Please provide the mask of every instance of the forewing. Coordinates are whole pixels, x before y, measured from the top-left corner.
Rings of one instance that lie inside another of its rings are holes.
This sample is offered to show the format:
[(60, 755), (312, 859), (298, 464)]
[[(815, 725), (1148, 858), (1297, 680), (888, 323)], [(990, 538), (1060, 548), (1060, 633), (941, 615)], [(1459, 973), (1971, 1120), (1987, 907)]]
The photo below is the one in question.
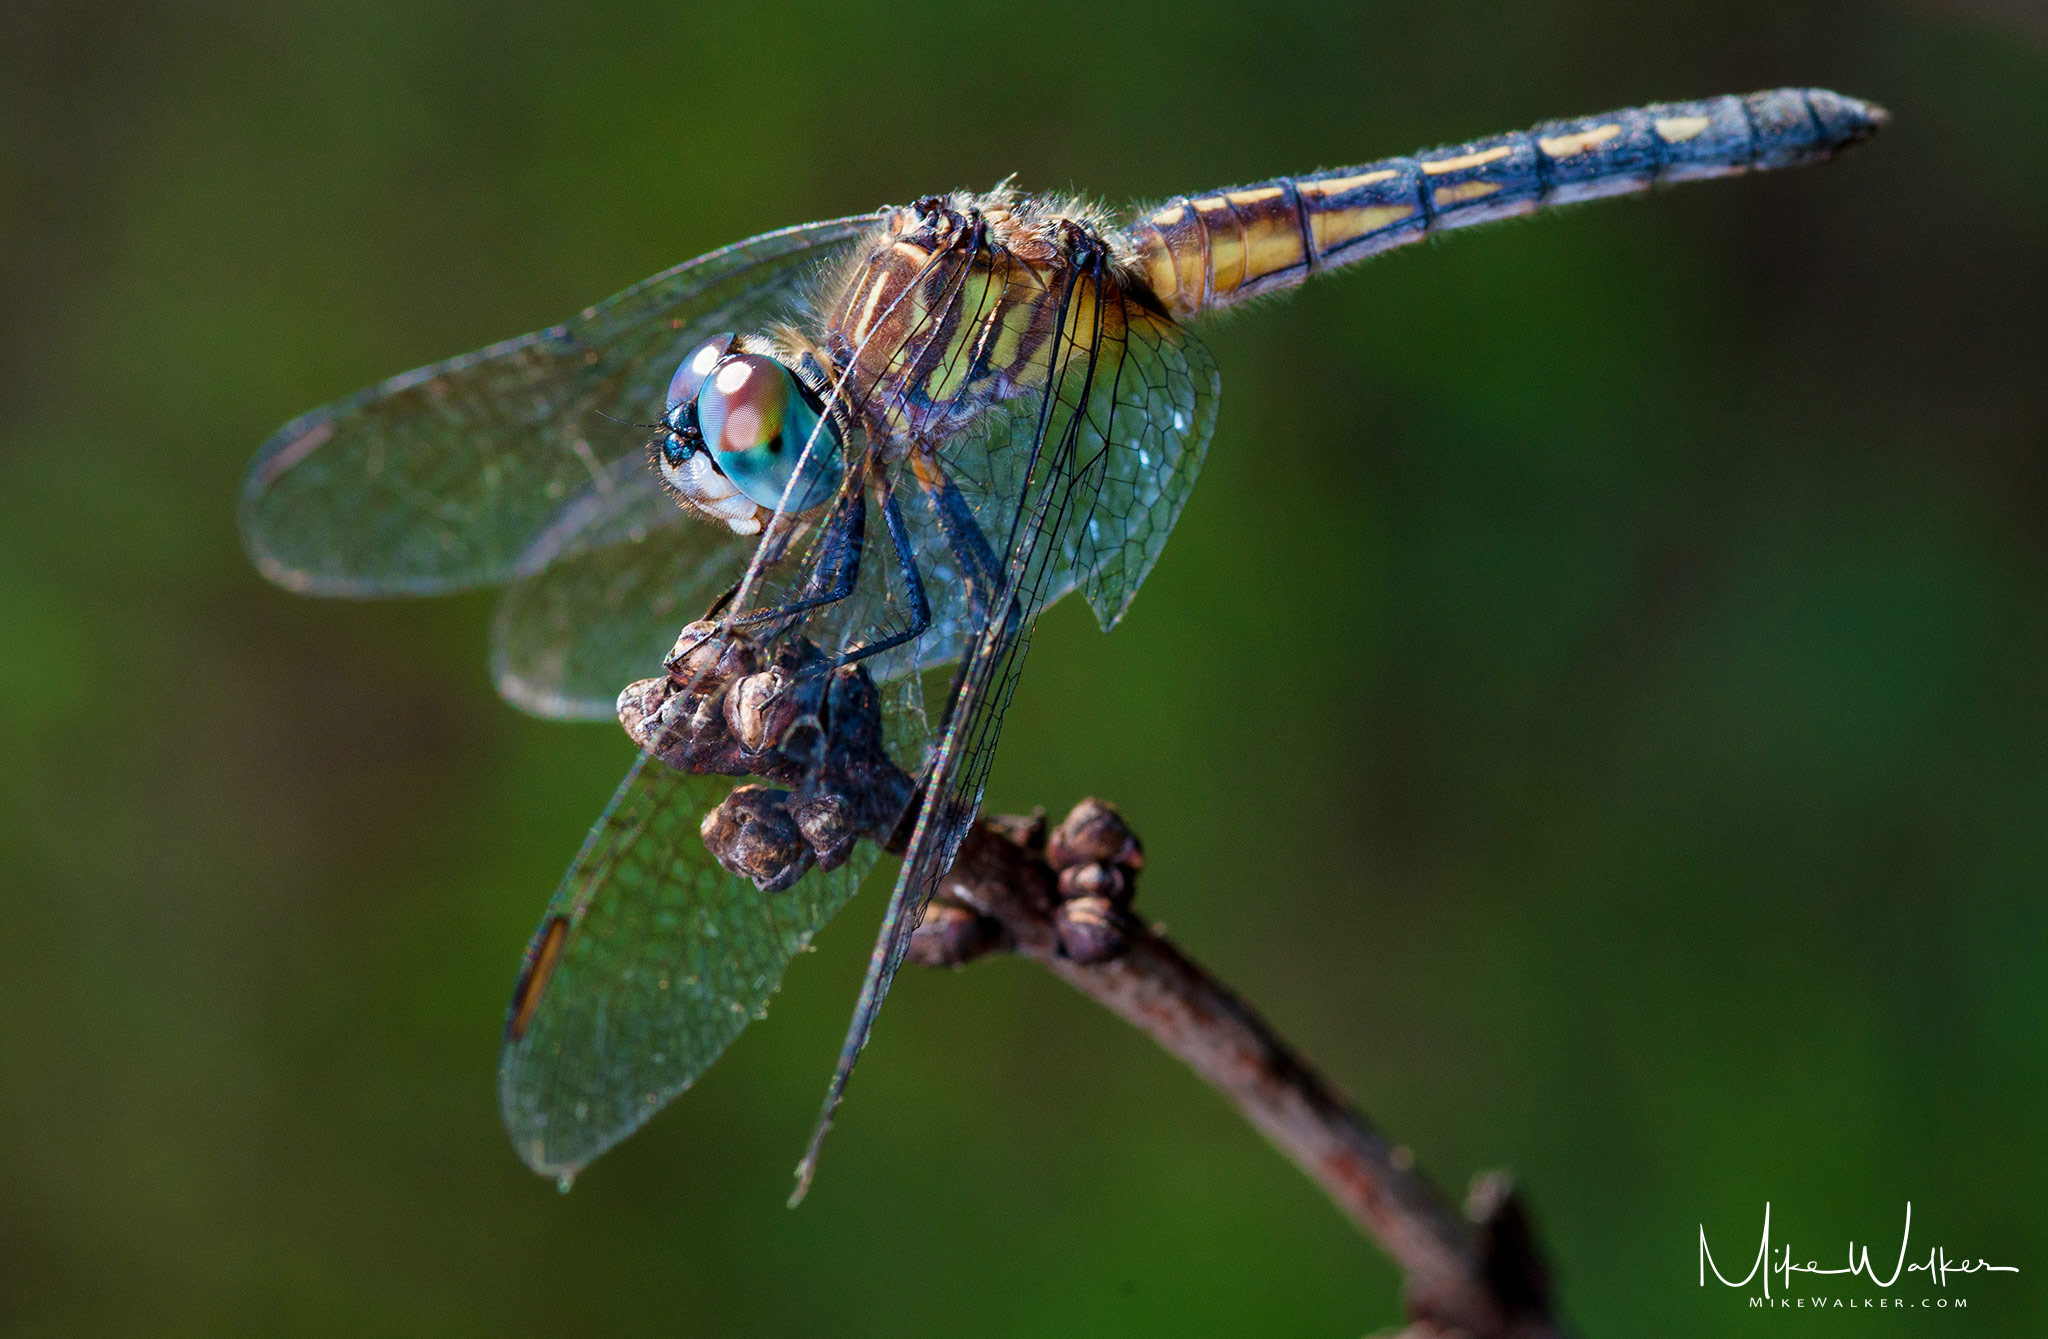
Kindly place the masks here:
[(791, 959), (851, 896), (874, 859), (871, 846), (859, 843), (846, 863), (831, 872), (813, 871), (785, 892), (769, 895), (719, 867), (698, 835), (703, 815), (732, 789), (733, 778), (678, 773), (643, 755), (629, 772), (555, 894), (528, 952), (508, 1018), (499, 1076), (500, 1110), (519, 1156), (538, 1174), (569, 1177), (631, 1133), (695, 1079), (765, 1007)]
[(295, 591), (342, 596), (423, 595), (487, 585), (536, 569), (521, 563), (560, 509), (603, 479), (612, 463), (641, 447), (646, 434), (629, 426), (659, 413), (665, 383), (689, 346), (722, 329), (754, 329), (792, 310), (807, 279), (871, 226), (876, 216), (864, 215), (776, 231), (712, 252), (643, 282), (554, 327), (396, 377), (295, 420), (272, 437), (249, 467), (240, 504), (244, 543), (265, 576)]

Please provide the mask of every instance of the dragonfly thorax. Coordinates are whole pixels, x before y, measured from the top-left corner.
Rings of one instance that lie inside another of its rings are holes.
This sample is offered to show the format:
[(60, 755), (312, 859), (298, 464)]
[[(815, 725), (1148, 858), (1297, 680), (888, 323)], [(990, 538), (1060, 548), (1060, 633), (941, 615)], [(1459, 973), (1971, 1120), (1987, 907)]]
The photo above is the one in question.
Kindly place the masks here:
[(1089, 211), (1000, 189), (983, 196), (930, 197), (893, 212), (862, 248), (827, 296), (823, 348), (841, 373), (849, 411), (892, 456), (914, 443), (936, 444), (957, 435), (988, 408), (1044, 385), (1054, 364), (1090, 347), (1104, 313), (1115, 311), (1122, 280), (1103, 226)]

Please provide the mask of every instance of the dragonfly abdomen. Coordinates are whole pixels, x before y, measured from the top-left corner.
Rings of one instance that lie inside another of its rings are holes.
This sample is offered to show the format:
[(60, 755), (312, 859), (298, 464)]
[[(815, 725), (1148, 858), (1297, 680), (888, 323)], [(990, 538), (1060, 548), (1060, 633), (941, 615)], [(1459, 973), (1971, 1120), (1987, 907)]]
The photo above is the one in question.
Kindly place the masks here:
[(1785, 89), (1685, 103), (1658, 104), (1565, 121), (1414, 155), (1174, 200), (1130, 228), (1133, 267), (1169, 311), (1183, 317), (1296, 285), (1313, 273), (1344, 265), (1441, 230), (1527, 213), (1540, 207), (1650, 189), (1653, 185), (1813, 163), (1876, 132), (1886, 114), (1874, 105), (1819, 89)]

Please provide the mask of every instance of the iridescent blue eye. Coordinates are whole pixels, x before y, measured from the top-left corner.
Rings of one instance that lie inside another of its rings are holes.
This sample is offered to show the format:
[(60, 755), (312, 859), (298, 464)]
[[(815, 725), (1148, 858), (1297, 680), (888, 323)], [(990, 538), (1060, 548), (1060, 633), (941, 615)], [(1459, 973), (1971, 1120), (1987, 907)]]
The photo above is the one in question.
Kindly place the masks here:
[(729, 351), (736, 337), (732, 331), (711, 337), (699, 345), (681, 362), (671, 380), (665, 396), (665, 420), (672, 430), (681, 431), (686, 425), (688, 408), (696, 399), (705, 379), (723, 356)]
[[(704, 444), (720, 472), (749, 499), (770, 510), (783, 505), (787, 493), (787, 513), (796, 514), (821, 506), (835, 494), (842, 474), (841, 445), (835, 426), (821, 414), (789, 369), (773, 358), (756, 354), (737, 354), (718, 359), (696, 392), (696, 422)], [(791, 486), (799, 461), (804, 462), (800, 478)]]

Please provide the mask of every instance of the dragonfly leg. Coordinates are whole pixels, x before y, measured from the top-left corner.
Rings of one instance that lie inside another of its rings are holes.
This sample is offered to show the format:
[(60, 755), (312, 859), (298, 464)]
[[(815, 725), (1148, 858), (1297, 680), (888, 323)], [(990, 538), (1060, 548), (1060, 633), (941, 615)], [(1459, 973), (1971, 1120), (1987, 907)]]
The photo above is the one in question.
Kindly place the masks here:
[(910, 625), (906, 629), (842, 653), (836, 659), (836, 665), (844, 666), (900, 646), (919, 637), (932, 625), (932, 615), (905, 522), (891, 482), (886, 472), (875, 479), (886, 529), (911, 609)]
[(866, 499), (862, 489), (849, 489), (836, 505), (820, 536), (818, 560), (800, 595), (784, 604), (731, 617), (724, 623), (726, 628), (739, 628), (786, 619), (847, 599), (855, 589), (865, 541)]
[(968, 600), (978, 622), (986, 618), (990, 597), (999, 585), (997, 560), (966, 499), (948, 476), (935, 466), (915, 469), (916, 477), (927, 496), (948, 546), (966, 581)]

